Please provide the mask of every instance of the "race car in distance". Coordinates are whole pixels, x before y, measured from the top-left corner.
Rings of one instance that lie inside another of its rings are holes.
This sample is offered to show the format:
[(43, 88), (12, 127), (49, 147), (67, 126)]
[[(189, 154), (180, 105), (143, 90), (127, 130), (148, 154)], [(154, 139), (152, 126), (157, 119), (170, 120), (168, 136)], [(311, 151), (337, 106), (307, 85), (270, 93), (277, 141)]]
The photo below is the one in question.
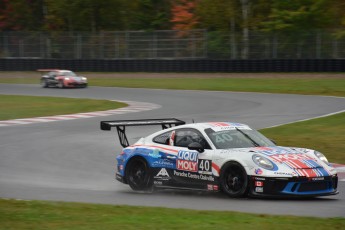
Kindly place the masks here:
[[(311, 149), (292, 147), (277, 146), (270, 140), (257, 131), (244, 124), (228, 122), (212, 122), (185, 124), (185, 122), (174, 118), (163, 119), (125, 120), (101, 121), (101, 130), (109, 130), (116, 128), (123, 150), (117, 157), (116, 176), (117, 180), (130, 186), (134, 190), (151, 190), (155, 188), (168, 189), (180, 189), (212, 191), (221, 191), (234, 198), (245, 196), (298, 197), (312, 197), (338, 194), (337, 188), (338, 180), (337, 173), (322, 153)], [(129, 145), (126, 133), (126, 126), (161, 125), (163, 129), (139, 140), (134, 145)]]
[(76, 88), (74, 87), (86, 88), (88, 84), (87, 79), (86, 77), (76, 75), (73, 71), (68, 70), (50, 69), (39, 69), (36, 71), (43, 72), (44, 72), (40, 80), (41, 86), (44, 88), (52, 87), (65, 88)]

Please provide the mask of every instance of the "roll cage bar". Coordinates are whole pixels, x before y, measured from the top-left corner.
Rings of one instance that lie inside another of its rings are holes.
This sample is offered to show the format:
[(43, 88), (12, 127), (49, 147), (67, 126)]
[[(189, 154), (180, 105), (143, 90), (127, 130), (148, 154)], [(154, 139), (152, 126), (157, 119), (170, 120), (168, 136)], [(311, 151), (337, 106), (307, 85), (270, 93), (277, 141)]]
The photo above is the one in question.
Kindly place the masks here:
[(116, 127), (116, 128), (121, 146), (125, 148), (129, 146), (129, 143), (126, 134), (126, 126), (140, 126), (157, 125), (161, 125), (163, 130), (171, 127), (185, 124), (185, 122), (181, 120), (174, 118), (166, 118), (164, 119), (150, 119), (128, 120), (120, 120), (106, 121), (102, 121), (100, 122), (100, 126), (101, 130), (108, 131), (112, 130), (111, 129), (111, 128)]

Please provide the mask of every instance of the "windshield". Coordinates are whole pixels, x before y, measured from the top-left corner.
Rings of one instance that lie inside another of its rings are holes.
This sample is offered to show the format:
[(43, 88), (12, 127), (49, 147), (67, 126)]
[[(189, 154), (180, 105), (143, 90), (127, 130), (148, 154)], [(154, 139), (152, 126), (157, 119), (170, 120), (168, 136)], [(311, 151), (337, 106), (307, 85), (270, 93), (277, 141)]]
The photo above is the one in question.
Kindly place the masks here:
[(217, 132), (208, 127), (205, 131), (208, 136), (217, 149), (243, 148), (255, 147), (259, 146), (266, 147), (271, 147), (276, 145), (267, 138), (260, 133), (255, 130), (249, 129), (242, 129), (238, 130), (236, 129), (220, 131)]

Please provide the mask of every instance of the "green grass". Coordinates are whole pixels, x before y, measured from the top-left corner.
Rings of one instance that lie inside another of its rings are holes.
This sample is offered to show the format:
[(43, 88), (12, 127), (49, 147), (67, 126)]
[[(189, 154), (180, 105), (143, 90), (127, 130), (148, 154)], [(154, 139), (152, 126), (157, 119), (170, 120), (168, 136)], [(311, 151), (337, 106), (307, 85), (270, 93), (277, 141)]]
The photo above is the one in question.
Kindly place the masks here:
[(184, 229), (235, 229), (239, 230), (256, 229), (277, 229), (281, 230), (288, 229), (301, 229), (305, 230), (324, 229), (345, 229), (345, 218), (319, 218), (305, 217), (283, 216), (276, 216), (260, 214), (247, 214), (235, 212), (217, 211), (202, 211), (178, 209), (157, 208), (149, 207), (137, 207), (106, 205), (83, 204), (77, 203), (52, 202), (34, 201), (0, 200), (0, 229), (12, 230), (23, 229), (33, 229), (37, 230), (42, 229), (81, 229), (85, 230), (90, 229)]
[(345, 113), (341, 113), (335, 115), (306, 121), (289, 124), (277, 127), (260, 130), (264, 135), (276, 141), (278, 145), (297, 147), (304, 147), (314, 149), (320, 151), (327, 157), (330, 162), (345, 164), (345, 143), (344, 139), (345, 135)]
[[(223, 212), (141, 207), (118, 206), (55, 202), (0, 200), (0, 229), (122, 229), (184, 229), (188, 227), (188, 229), (280, 229), (345, 229), (345, 218), (320, 218), (247, 214), (235, 212)], [(160, 79), (154, 78), (137, 79), (117, 78), (90, 78), (90, 85), (126, 87), (184, 89), (230, 91), (244, 91), (274, 93), (286, 93), (320, 95), (345, 96), (345, 83), (344, 79), (302, 78), (298, 79), (288, 78), (280, 78), (276, 79), (268, 78), (177, 78)], [(330, 162), (345, 163), (344, 145), (345, 127), (345, 112), (337, 115), (260, 130), (265, 135), (277, 141), (278, 145), (305, 147), (319, 150), (325, 154)], [(29, 117), (113, 109), (124, 106), (124, 104), (100, 100), (74, 99), (43, 97), (15, 96), (0, 95), (0, 107), (5, 109), (0, 109), (0, 120)], [(13, 83), (38, 84), (37, 78), (0, 78), (0, 83)]]
[(142, 88), (170, 89), (191, 90), (201, 90), (224, 91), (258, 92), (273, 93), (305, 94), (314, 95), (322, 95), (345, 96), (345, 79), (331, 79), (285, 78), (279, 78), (275, 79), (271, 78), (165, 78), (161, 79), (139, 78), (132, 79), (104, 78), (100, 79), (94, 78), (90, 78), (90, 85), (95, 86), (123, 87)]
[[(90, 86), (122, 87), (139, 88), (171, 89), (190, 90), (201, 90), (224, 91), (258, 92), (273, 93), (303, 94), (312, 95), (318, 95), (341, 96), (345, 97), (345, 79), (333, 77), (332, 78), (318, 77), (313, 78), (303, 77), (299, 78), (293, 77), (284, 77), (274, 78), (270, 77), (254, 78), (199, 78), (159, 78), (130, 78), (92, 77), (88, 77)], [(0, 83), (39, 84), (37, 77), (0, 77)]]
[(108, 110), (120, 108), (127, 105), (123, 103), (104, 100), (76, 99), (70, 98), (48, 97), (29, 96), (7, 95), (0, 95), (0, 108), (2, 108), (0, 111), (0, 120), (14, 119), (56, 115), (70, 114), (84, 112), (88, 112)]

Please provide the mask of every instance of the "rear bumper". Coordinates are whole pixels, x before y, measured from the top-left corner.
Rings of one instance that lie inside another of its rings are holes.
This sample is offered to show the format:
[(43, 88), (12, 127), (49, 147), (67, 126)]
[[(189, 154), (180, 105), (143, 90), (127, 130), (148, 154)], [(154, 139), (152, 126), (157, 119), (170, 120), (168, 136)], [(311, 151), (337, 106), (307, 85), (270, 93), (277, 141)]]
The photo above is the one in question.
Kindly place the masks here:
[(267, 178), (263, 177), (251, 176), (249, 181), (250, 183), (250, 189), (249, 194), (252, 196), (280, 197), (311, 197), (322, 196), (335, 195), (339, 193), (337, 189), (338, 181), (337, 175), (333, 176), (314, 178), (307, 178), (303, 177), (293, 178)]
[(116, 172), (115, 177), (115, 179), (125, 184), (127, 184), (126, 179), (118, 172)]

